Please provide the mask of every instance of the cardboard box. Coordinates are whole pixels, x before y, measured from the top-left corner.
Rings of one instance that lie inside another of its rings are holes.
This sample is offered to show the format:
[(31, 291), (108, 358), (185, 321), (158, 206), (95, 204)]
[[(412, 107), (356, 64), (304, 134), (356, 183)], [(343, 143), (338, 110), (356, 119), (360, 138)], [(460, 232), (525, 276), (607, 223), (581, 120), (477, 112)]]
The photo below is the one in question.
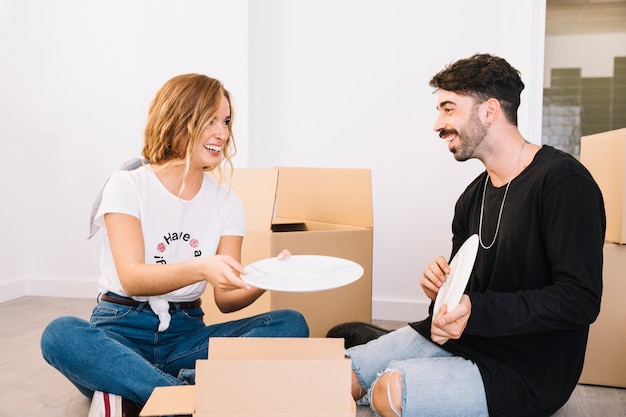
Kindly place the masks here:
[(596, 321), (590, 326), (590, 330), (584, 366), (579, 382), (585, 384), (609, 386), (626, 388), (626, 311), (623, 306), (623, 298), (626, 293), (626, 245), (621, 245), (605, 242), (604, 251), (603, 282), (604, 286), (600, 314)]
[(311, 337), (325, 337), (328, 330), (336, 324), (351, 321), (372, 322), (372, 276), (373, 220), (370, 169), (290, 168), (282, 167), (266, 169), (235, 168), (232, 178), (232, 187), (242, 200), (246, 209), (247, 229), (242, 250), (242, 265), (247, 265), (255, 261), (275, 256), (284, 249), (288, 249), (295, 255), (301, 254), (334, 256), (351, 260), (364, 267), (364, 275), (352, 284), (332, 290), (302, 293), (267, 292), (251, 306), (234, 313), (222, 314), (215, 305), (212, 291), (207, 291), (204, 296), (205, 322), (209, 324), (246, 317), (270, 310), (293, 309), (303, 313), (309, 325)]
[(351, 394), (351, 361), (344, 357), (343, 341), (339, 339), (309, 338), (296, 339), (288, 338), (211, 338), (209, 344), (209, 356), (207, 360), (198, 360), (196, 366), (196, 386), (157, 387), (140, 413), (142, 417), (172, 414), (191, 414), (195, 417), (291, 416), (298, 417), (330, 416), (335, 417), (355, 417), (356, 406)]
[(581, 137), (581, 143), (580, 160), (591, 173), (601, 189), (604, 200), (607, 220), (606, 237), (607, 242), (626, 244), (626, 128)]

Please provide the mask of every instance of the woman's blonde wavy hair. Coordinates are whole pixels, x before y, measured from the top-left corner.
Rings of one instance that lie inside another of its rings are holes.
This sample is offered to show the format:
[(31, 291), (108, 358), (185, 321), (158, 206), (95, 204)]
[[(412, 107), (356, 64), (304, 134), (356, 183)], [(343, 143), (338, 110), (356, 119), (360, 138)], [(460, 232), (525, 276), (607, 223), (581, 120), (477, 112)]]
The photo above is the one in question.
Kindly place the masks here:
[(233, 167), (231, 159), (237, 153), (232, 130), (232, 125), (234, 114), (229, 92), (225, 89), (220, 81), (200, 74), (184, 74), (173, 77), (164, 84), (157, 93), (150, 106), (145, 131), (145, 138), (142, 155), (151, 164), (158, 164), (162, 168), (173, 165), (185, 165), (185, 174), (188, 172), (191, 160), (200, 134), (207, 125), (215, 116), (218, 110), (222, 96), (226, 97), (229, 104), (231, 121), (229, 127), (229, 135), (222, 147), (222, 162), (216, 166), (203, 167), (205, 171), (217, 171), (217, 176), (221, 181), (222, 171), (222, 165), (226, 163), (231, 173)]

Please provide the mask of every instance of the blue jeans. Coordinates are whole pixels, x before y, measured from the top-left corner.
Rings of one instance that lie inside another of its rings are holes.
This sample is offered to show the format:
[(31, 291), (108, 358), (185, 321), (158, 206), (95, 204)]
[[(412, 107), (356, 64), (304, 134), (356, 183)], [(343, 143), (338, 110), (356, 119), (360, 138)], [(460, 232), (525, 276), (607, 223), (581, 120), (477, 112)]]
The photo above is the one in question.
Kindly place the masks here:
[(410, 327), (406, 326), (363, 345), (354, 346), (346, 351), (346, 355), (351, 358), (353, 368), (362, 386), (367, 390), (366, 399), (371, 402), (372, 387), (384, 371), (399, 370), (402, 376), (402, 392), (401, 407), (403, 416), (422, 416), (469, 417), (488, 416), (487, 406), (483, 382), (478, 368), (472, 361), (453, 355), (422, 336)]
[[(155, 386), (172, 386), (192, 382), (195, 375), (188, 369), (194, 369), (196, 360), (207, 358), (209, 338), (214, 337), (308, 337), (309, 331), (305, 319), (300, 313), (289, 310), (274, 311), (239, 320), (207, 326), (203, 322), (204, 312), (199, 308), (170, 310), (171, 320), (169, 328), (163, 332), (158, 332), (159, 318), (145, 303), (132, 307), (101, 301), (93, 310), (90, 322), (74, 317), (60, 317), (51, 322), (42, 333), (41, 348), (45, 360), (63, 374), (85, 395), (90, 398), (96, 390), (117, 394), (140, 405), (144, 405)], [(178, 375), (186, 375), (191, 381), (179, 380)]]

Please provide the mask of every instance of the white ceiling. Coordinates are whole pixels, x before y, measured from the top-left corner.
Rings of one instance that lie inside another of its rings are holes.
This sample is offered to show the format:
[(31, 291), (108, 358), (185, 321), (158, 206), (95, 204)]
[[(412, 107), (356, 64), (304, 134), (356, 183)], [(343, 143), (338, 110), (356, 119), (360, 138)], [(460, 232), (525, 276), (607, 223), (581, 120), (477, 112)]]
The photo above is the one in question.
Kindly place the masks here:
[(626, 32), (626, 0), (547, 0), (546, 17), (546, 35), (590, 34), (597, 33), (605, 33)]

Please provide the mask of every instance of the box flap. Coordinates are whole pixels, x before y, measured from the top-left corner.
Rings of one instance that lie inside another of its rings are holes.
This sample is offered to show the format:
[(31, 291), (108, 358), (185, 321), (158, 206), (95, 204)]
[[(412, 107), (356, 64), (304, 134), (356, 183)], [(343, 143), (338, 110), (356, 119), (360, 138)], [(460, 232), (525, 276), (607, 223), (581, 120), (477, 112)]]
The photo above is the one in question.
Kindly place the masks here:
[(246, 211), (246, 230), (251, 231), (270, 230), (274, 210), (276, 190), (278, 178), (278, 170), (274, 168), (235, 168), (231, 178), (231, 186), (242, 201)]
[(138, 416), (145, 417), (187, 414), (192, 415), (195, 411), (195, 399), (196, 393), (195, 386), (191, 385), (182, 385), (180, 386), (156, 387)]
[(275, 217), (290, 218), (367, 227), (373, 227), (371, 179), (370, 169), (327, 168), (312, 168), (278, 167), (278, 184), (276, 192)]
[(198, 415), (216, 416), (221, 415), (248, 415), (297, 416), (301, 414), (321, 415), (328, 413), (350, 413), (353, 408), (353, 401), (350, 395), (351, 385), (351, 363), (349, 359), (322, 360), (299, 360), (210, 360), (198, 361), (196, 383), (198, 387), (197, 410)]
[(275, 360), (308, 359), (315, 360), (344, 359), (344, 346), (343, 339), (333, 338), (219, 338), (212, 337), (209, 341), (209, 347), (208, 360)]
[(195, 417), (272, 417), (356, 417), (356, 410), (340, 412), (325, 412), (321, 413), (317, 412), (299, 411), (295, 413), (292, 411), (285, 413), (267, 412), (267, 413), (261, 410), (257, 410), (252, 414), (248, 412), (244, 413), (229, 412), (221, 413), (215, 413), (215, 412), (199, 414), (195, 414)]

